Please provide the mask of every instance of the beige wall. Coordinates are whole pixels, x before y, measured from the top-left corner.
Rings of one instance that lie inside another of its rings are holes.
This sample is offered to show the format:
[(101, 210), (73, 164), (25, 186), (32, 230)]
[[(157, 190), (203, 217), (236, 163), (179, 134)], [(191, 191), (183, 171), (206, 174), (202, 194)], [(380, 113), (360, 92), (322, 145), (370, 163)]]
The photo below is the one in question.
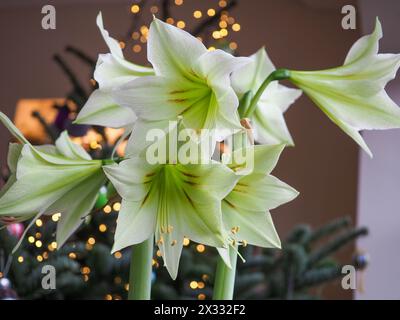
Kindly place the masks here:
[[(20, 98), (56, 97), (65, 95), (69, 88), (68, 82), (51, 59), (53, 53), (61, 52), (66, 44), (72, 44), (95, 56), (99, 52), (105, 52), (105, 48), (94, 23), (97, 12), (102, 9), (106, 25), (113, 35), (124, 35), (129, 26), (128, 1), (90, 1), (84, 5), (77, 5), (78, 1), (63, 1), (58, 6), (55, 0), (57, 11), (57, 30), (44, 32), (40, 27), (41, 16), (40, 6), (32, 4), (28, 6), (14, 6), (0, 5), (0, 37), (2, 44), (0, 64), (0, 109), (9, 115), (13, 115), (15, 103)], [(279, 232), (283, 235), (297, 223), (323, 224), (338, 216), (348, 215), (355, 217), (358, 150), (356, 145), (330, 122), (306, 97), (302, 97), (287, 113), (287, 120), (297, 147), (286, 150), (275, 174), (299, 190), (302, 194), (294, 202), (274, 211), (274, 216)], [(359, 35), (359, 31), (346, 31), (341, 28), (341, 6), (356, 1), (320, 0), (242, 0), (234, 12), (243, 29), (236, 37), (241, 55), (248, 55), (265, 45), (276, 66), (300, 69), (314, 69), (335, 66), (342, 63), (349, 47)], [(344, 293), (336, 283), (327, 292), (327, 297), (351, 298), (351, 292)], [(0, 159), (4, 162), (8, 135), (4, 129), (0, 127)], [(183, 16), (189, 11), (200, 5), (200, 0), (189, 0), (179, 13)], [(74, 62), (78, 74), (84, 78), (89, 70)], [(201, 0), (201, 6), (217, 1)], [(351, 248), (343, 255), (350, 260)]]

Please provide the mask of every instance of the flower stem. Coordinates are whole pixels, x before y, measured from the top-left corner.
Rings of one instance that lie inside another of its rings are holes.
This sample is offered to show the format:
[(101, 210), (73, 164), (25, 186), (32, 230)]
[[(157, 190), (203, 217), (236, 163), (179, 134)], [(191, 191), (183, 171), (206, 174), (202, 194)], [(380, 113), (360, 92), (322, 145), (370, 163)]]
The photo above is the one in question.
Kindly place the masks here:
[(152, 269), (153, 247), (153, 236), (151, 238), (139, 244), (132, 246), (132, 251), (130, 267), (129, 286), (128, 300), (150, 300), (151, 294), (151, 281)]
[(123, 161), (124, 160), (126, 159), (122, 157), (118, 157), (118, 158), (109, 159), (105, 159), (101, 160), (103, 166), (117, 163), (117, 164)]
[(233, 298), (235, 279), (237, 259), (237, 251), (230, 248), (229, 251), (229, 256), (231, 264), (231, 268), (228, 267), (220, 256), (218, 258), (216, 274), (213, 293), (213, 300), (232, 300)]
[(247, 91), (241, 99), (239, 103), (239, 105), (238, 110), (240, 118), (242, 119), (245, 113), (248, 108), (253, 97), (253, 95), (252, 91)]
[(269, 84), (273, 81), (280, 80), (284, 80), (290, 78), (290, 70), (284, 69), (277, 69), (268, 76), (263, 82), (259, 88), (251, 101), (249, 106), (245, 112), (244, 117), (245, 118), (250, 118), (256, 109), (257, 105), (258, 102), (262, 94)]

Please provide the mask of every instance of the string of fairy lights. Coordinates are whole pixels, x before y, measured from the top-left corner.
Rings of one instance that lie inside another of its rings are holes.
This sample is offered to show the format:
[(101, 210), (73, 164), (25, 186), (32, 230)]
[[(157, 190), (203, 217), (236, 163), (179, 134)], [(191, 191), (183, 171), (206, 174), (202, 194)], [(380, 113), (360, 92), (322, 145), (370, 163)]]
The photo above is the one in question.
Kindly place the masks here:
[[(232, 15), (224, 8), (228, 7), (229, 1), (221, 0), (215, 2), (215, 7), (210, 7), (202, 10), (198, 9), (193, 10), (190, 18), (199, 22), (203, 19), (218, 18), (213, 20), (213, 23), (205, 27), (197, 37), (206, 44), (210, 40), (214, 42), (207, 46), (210, 51), (215, 50), (218, 46), (218, 41), (223, 41), (232, 52), (238, 49), (238, 43), (232, 40), (232, 35), (240, 31), (242, 27)], [(33, 246), (39, 250), (44, 249), (36, 257), (37, 261), (40, 263), (47, 261), (51, 253), (56, 250), (58, 246), (56, 241), (52, 240), (48, 243), (44, 243), (43, 236), (41, 230), (46, 222), (50, 222), (57, 223), (60, 219), (62, 213), (55, 213), (49, 218), (40, 218), (35, 221), (35, 231), (30, 233), (26, 240), (29, 245)], [(128, 46), (127, 42), (133, 41), (131, 48), (134, 53), (140, 53), (143, 49), (143, 45), (147, 43), (149, 28), (149, 24), (141, 23), (130, 34), (130, 39), (126, 41), (120, 41), (121, 48), (126, 49)], [(98, 133), (90, 129), (84, 137), (72, 138), (74, 142), (79, 144), (88, 150), (96, 150), (102, 148), (103, 137)], [(155, 4), (148, 5), (148, 2), (138, 0), (130, 6), (130, 13), (136, 17), (141, 14), (147, 9), (147, 13), (156, 15), (162, 10), (160, 1), (155, 1)], [(200, 291), (205, 288), (210, 276), (204, 273), (199, 279), (193, 279), (188, 281), (188, 287), (197, 292), (197, 299), (202, 300), (207, 299), (207, 295)], [(112, 213), (118, 213), (121, 208), (121, 203), (117, 201), (115, 202), (107, 203), (99, 209), (104, 215), (108, 215)], [(169, 24), (174, 25), (181, 29), (186, 29), (189, 23), (182, 19), (176, 19), (169, 15), (165, 20)], [(106, 136), (109, 143), (115, 142), (121, 133), (120, 129), (105, 128), (106, 132)], [(89, 282), (91, 270), (89, 266), (82, 266), (80, 271), (84, 282)], [(88, 237), (84, 248), (89, 251), (93, 249), (96, 244), (96, 237), (92, 235)], [(154, 268), (160, 268), (161, 251), (157, 249), (152, 263)], [(108, 225), (104, 223), (100, 223), (97, 227), (100, 233), (111, 231)], [(106, 300), (118, 300), (122, 299), (121, 295), (108, 293), (104, 298)], [(204, 254), (207, 248), (202, 244), (195, 244), (194, 249), (200, 254)], [(186, 0), (171, 0), (170, 5), (178, 7), (185, 5)], [(75, 260), (79, 258), (76, 252), (72, 250), (68, 254), (69, 259)], [(123, 157), (124, 144), (120, 144), (116, 154)], [(114, 253), (113, 257), (117, 260), (123, 258), (123, 253), (119, 251)], [(24, 263), (27, 258), (22, 255), (17, 257), (17, 263)], [(122, 284), (123, 279), (117, 275), (114, 279), (115, 284)], [(188, 247), (191, 243), (189, 239), (184, 238), (183, 247)], [(129, 283), (123, 284), (125, 290), (129, 291)]]
[[(36, 227), (34, 232), (33, 232), (26, 238), (26, 242), (30, 245), (34, 246), (37, 250), (43, 249), (43, 251), (36, 256), (36, 260), (40, 263), (45, 262), (49, 257), (51, 253), (56, 250), (58, 246), (56, 241), (52, 241), (45, 245), (42, 232), (40, 230), (49, 222), (57, 223), (60, 219), (62, 213), (53, 213), (50, 218), (39, 218), (35, 220), (34, 226)], [(119, 201), (105, 205), (102, 209), (103, 214), (106, 215), (119, 211), (121, 207), (121, 203)], [(84, 282), (89, 281), (91, 270), (89, 266), (82, 266), (80, 271)], [(89, 236), (85, 245), (85, 249), (88, 251), (92, 250), (96, 244), (96, 240), (95, 236)], [(119, 300), (123, 298), (116, 294), (107, 294), (104, 298), (107, 300)], [(108, 231), (108, 226), (101, 222), (98, 226), (99, 232), (104, 233)], [(72, 250), (68, 254), (68, 258), (74, 260), (78, 259), (77, 253)], [(122, 252), (118, 251), (113, 254), (115, 259), (119, 260), (123, 256)], [(17, 257), (17, 263), (24, 263), (25, 259), (24, 254)], [(122, 284), (122, 278), (117, 276), (113, 279), (116, 284)], [(125, 282), (124, 288), (127, 292), (129, 289), (129, 284)]]
[[(27, 243), (39, 249), (44, 249), (41, 253), (36, 256), (37, 261), (40, 263), (47, 261), (51, 252), (56, 250), (58, 246), (56, 241), (52, 241), (46, 245), (42, 240), (42, 232), (38, 231), (35, 231), (26, 238)], [(206, 284), (209, 279), (209, 275), (203, 274), (199, 280), (190, 280), (188, 283), (189, 288), (193, 290), (200, 290), (205, 288)], [(112, 204), (105, 205), (102, 209), (103, 214), (107, 215), (113, 212), (118, 212), (121, 207), (121, 203), (117, 201)], [(91, 270), (89, 266), (82, 266), (80, 271), (84, 282), (89, 282)], [(90, 252), (96, 244), (96, 239), (94, 236), (90, 236), (87, 240), (84, 248)], [(153, 259), (152, 264), (154, 268), (160, 268), (161, 251), (157, 250)], [(46, 219), (38, 218), (35, 221), (36, 230), (40, 230), (47, 223)], [(122, 299), (119, 295), (110, 293), (105, 295), (104, 300), (118, 300)], [(206, 247), (202, 244), (195, 245), (195, 251), (201, 254), (206, 252)], [(54, 213), (48, 221), (57, 223), (61, 217), (61, 213)], [(98, 225), (98, 230), (102, 233), (106, 232), (108, 228), (106, 224), (102, 223)], [(69, 259), (75, 260), (79, 257), (72, 249), (68, 254)], [(124, 253), (117, 251), (113, 255), (116, 260), (121, 259)], [(123, 279), (117, 275), (114, 279), (114, 284), (121, 284)], [(207, 298), (204, 293), (200, 293), (196, 296), (199, 300), (203, 300)], [(22, 255), (17, 257), (18, 263), (24, 263), (26, 258)], [(183, 244), (187, 248), (191, 243), (188, 238), (184, 238)], [(127, 292), (129, 289), (129, 284), (125, 282), (124, 288)]]
[[(206, 38), (214, 40), (214, 42), (221, 40), (225, 41), (230, 50), (238, 50), (238, 45), (236, 41), (231, 40), (231, 35), (240, 31), (241, 27), (236, 18), (229, 13), (229, 11), (223, 9), (228, 7), (228, 1), (224, 0), (220, 0), (215, 2), (215, 7), (206, 8), (202, 10), (198, 9), (194, 9), (191, 16), (187, 19), (193, 19), (197, 22), (203, 19), (219, 16), (216, 22), (207, 27), (203, 36), (197, 35), (198, 39), (202, 41)], [(130, 34), (130, 39), (126, 41), (120, 41), (120, 45), (123, 49), (127, 48), (127, 44), (130, 40), (134, 40), (131, 48), (134, 53), (140, 53), (143, 49), (143, 45), (147, 43), (149, 28), (148, 24), (142, 24)], [(130, 12), (136, 20), (142, 13), (147, 13), (156, 15), (161, 11), (159, 1), (155, 4), (149, 6), (143, 1), (138, 0), (137, 3), (131, 5)], [(165, 18), (166, 22), (181, 29), (186, 29), (189, 24), (188, 22), (182, 19), (176, 19), (170, 16)], [(174, 0), (173, 3), (177, 8), (185, 5), (186, 0)], [(217, 49), (215, 44), (212, 44), (208, 46), (209, 51)]]

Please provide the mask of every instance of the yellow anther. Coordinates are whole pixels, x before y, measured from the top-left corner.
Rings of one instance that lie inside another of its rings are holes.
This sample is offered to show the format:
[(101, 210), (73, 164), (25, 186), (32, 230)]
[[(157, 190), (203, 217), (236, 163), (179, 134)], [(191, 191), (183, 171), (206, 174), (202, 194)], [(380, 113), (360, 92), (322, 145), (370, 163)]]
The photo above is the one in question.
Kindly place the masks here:
[(231, 233), (234, 234), (238, 233), (240, 228), (238, 227), (240, 226), (236, 226), (231, 229)]

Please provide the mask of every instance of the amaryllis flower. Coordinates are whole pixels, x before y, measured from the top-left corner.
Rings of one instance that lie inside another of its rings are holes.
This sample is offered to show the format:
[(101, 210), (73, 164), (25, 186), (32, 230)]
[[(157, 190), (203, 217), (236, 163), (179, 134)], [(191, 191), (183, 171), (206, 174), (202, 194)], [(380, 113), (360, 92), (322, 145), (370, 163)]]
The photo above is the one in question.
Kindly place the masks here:
[(57, 242), (60, 247), (66, 240), (83, 222), (82, 218), (89, 214), (95, 203), (99, 190), (106, 180), (105, 176), (102, 170), (102, 160), (92, 160), (88, 153), (80, 146), (73, 143), (69, 138), (66, 132), (62, 133), (55, 146), (48, 145), (40, 146), (32, 146), (21, 133), (4, 114), (0, 112), (0, 119), (20, 143), (14, 143), (10, 145), (8, 157), (8, 164), (11, 171), (11, 176), (7, 183), (0, 192), (0, 217), (13, 217), (17, 221), (27, 220), (45, 214), (62, 213), (57, 226)]
[[(283, 114), (296, 99), (301, 95), (301, 90), (289, 88), (280, 84), (276, 81), (270, 83), (259, 99), (254, 113), (250, 117), (252, 123), (254, 132), (254, 136), (257, 142), (265, 144), (277, 144), (284, 143), (289, 145), (293, 145), (293, 141), (284, 119)], [(232, 85), (239, 98), (243, 98), (245, 94), (249, 92), (254, 96), (262, 83), (275, 69), (264, 48), (262, 48), (250, 57), (251, 63), (236, 71), (232, 75)]]
[(135, 154), (146, 146), (144, 136), (149, 128), (157, 127), (167, 129), (168, 121), (182, 116), (187, 127), (194, 129), (216, 129), (216, 135), (221, 140), (224, 136), (223, 131), (241, 129), (239, 118), (237, 114), (238, 99), (230, 84), (230, 73), (251, 61), (247, 58), (238, 58), (220, 50), (210, 51), (196, 38), (182, 30), (159, 20), (155, 18), (150, 27), (148, 41), (148, 59), (153, 66), (156, 76), (149, 76), (136, 79), (115, 90), (113, 96), (116, 102), (123, 106), (131, 108), (138, 117), (127, 150), (127, 154)]
[[(235, 171), (240, 178), (233, 189), (222, 201), (222, 215), (224, 226), (229, 234), (231, 244), (236, 245), (245, 245), (250, 244), (262, 247), (271, 248), (280, 248), (281, 244), (269, 211), (296, 198), (299, 192), (270, 174), (273, 169), (276, 165), (280, 155), (285, 145), (281, 145), (264, 145), (250, 146), (243, 150), (241, 149), (234, 151), (229, 162), (228, 166)], [(246, 163), (238, 164), (235, 160), (243, 157), (242, 154), (250, 154), (253, 158), (253, 169), (249, 172), (246, 167)], [(228, 250), (232, 250), (232, 246), (222, 249), (218, 249), (226, 264), (230, 265)]]
[(320, 71), (291, 71), (290, 80), (305, 92), (324, 113), (347, 134), (351, 137), (371, 156), (373, 155), (358, 131), (365, 129), (387, 129), (400, 127), (400, 109), (388, 95), (384, 89), (387, 83), (394, 78), (400, 65), (400, 54), (379, 54), (379, 41), (382, 37), (382, 27), (377, 18), (374, 32), (358, 40), (351, 48), (346, 58), (343, 66)]
[(108, 30), (104, 30), (102, 16), (100, 11), (97, 17), (97, 24), (104, 39), (111, 53), (104, 54), (100, 54), (97, 63), (93, 78), (97, 81), (99, 88), (93, 92), (79, 114), (76, 123), (97, 125), (101, 125), (109, 127), (122, 127), (132, 125), (136, 118), (131, 109), (119, 106), (112, 98), (110, 94), (112, 89), (137, 78), (155, 74), (151, 68), (140, 66), (128, 61), (124, 58), (122, 50), (118, 41), (109, 36)]
[[(166, 267), (173, 279), (177, 276), (180, 256), (185, 236), (194, 241), (216, 247), (223, 247), (227, 245), (227, 235), (223, 226), (221, 208), (221, 201), (233, 188), (238, 178), (233, 171), (223, 164), (209, 159), (204, 163), (189, 163), (183, 164), (180, 157), (170, 156), (165, 157), (165, 162), (152, 164), (148, 158), (150, 154), (146, 152), (148, 157), (138, 156), (125, 160), (118, 164), (109, 165), (104, 167), (104, 171), (122, 197), (122, 203), (117, 222), (113, 252), (129, 246), (143, 242), (153, 236), (160, 250)], [(188, 144), (195, 144), (188, 149), (197, 149), (197, 142), (189, 139)], [(166, 142), (172, 130), (159, 141)], [(155, 142), (160, 146), (159, 150), (163, 150), (162, 143)], [(178, 154), (184, 145), (177, 148)], [(153, 144), (147, 148), (153, 149)], [(165, 146), (169, 146), (168, 141)]]

